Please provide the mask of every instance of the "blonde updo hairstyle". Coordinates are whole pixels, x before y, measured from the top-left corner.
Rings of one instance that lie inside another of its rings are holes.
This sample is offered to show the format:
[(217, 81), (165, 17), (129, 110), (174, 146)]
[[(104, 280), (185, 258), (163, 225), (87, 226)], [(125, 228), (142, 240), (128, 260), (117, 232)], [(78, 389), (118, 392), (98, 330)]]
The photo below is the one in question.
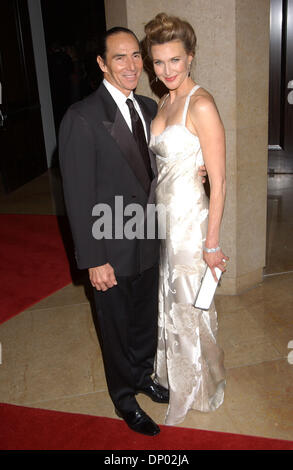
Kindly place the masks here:
[(145, 45), (149, 56), (151, 59), (151, 46), (159, 44), (163, 44), (170, 41), (177, 40), (182, 41), (185, 50), (188, 55), (195, 55), (195, 51), (197, 39), (194, 31), (191, 25), (186, 21), (174, 16), (170, 16), (164, 13), (159, 13), (155, 18), (147, 23), (145, 27)]

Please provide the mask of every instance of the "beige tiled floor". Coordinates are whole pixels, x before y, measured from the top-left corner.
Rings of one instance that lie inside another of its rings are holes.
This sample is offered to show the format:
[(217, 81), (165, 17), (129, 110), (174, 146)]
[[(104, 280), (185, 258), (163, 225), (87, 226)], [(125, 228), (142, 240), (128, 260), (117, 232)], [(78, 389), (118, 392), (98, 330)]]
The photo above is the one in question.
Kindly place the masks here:
[[(219, 341), (225, 352), (227, 375), (227, 385), (224, 405), (214, 413), (190, 412), (181, 426), (220, 431), (241, 433), (293, 440), (293, 365), (288, 362), (288, 342), (293, 339), (293, 254), (292, 250), (293, 196), (292, 192), (293, 175), (277, 180), (269, 179), (268, 230), (268, 258), (265, 277), (262, 284), (239, 296), (217, 296), (216, 301), (219, 318)], [(113, 407), (107, 392), (100, 349), (90, 304), (82, 286), (69, 285), (4, 323), (0, 327), (0, 340), (2, 347), (2, 364), (0, 368), (0, 401), (10, 403), (57, 410), (115, 417)], [(62, 213), (62, 198), (56, 174), (44, 175), (12, 194), (0, 197), (0, 212), (29, 213)], [(156, 404), (146, 397), (139, 395), (138, 400), (145, 410), (159, 423), (163, 423), (166, 405)], [(50, 196), (57, 188), (56, 197)]]

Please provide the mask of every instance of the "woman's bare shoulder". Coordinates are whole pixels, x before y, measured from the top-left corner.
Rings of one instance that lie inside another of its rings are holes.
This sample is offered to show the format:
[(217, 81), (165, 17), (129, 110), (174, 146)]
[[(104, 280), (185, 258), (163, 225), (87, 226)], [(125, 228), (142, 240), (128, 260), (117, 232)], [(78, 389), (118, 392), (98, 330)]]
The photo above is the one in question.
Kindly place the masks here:
[(190, 100), (190, 104), (192, 108), (203, 107), (208, 106), (206, 107), (215, 106), (215, 102), (213, 96), (205, 89), (201, 87), (192, 95)]
[(198, 117), (202, 116), (203, 117), (211, 114), (218, 113), (218, 112), (213, 96), (207, 90), (203, 88), (199, 88), (191, 97), (190, 102), (189, 111), (191, 114), (191, 116)]

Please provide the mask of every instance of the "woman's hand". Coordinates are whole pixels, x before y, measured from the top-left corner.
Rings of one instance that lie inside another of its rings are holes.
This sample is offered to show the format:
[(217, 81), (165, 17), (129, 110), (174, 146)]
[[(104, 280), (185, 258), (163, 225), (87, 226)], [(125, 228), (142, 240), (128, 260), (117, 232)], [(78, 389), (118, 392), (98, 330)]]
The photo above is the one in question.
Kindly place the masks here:
[(208, 253), (204, 251), (203, 254), (203, 258), (206, 263), (210, 268), (212, 273), (215, 280), (218, 281), (218, 279), (216, 275), (215, 268), (217, 267), (223, 272), (227, 271), (226, 270), (226, 263), (228, 262), (229, 258), (223, 253), (221, 249), (220, 250), (216, 252)]

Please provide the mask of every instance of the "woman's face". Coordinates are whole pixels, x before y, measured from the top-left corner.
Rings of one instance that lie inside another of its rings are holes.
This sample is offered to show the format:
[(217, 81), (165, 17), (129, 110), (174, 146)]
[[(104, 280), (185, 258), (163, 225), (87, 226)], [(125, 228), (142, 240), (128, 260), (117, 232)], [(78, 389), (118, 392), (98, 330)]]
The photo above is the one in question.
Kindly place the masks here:
[(188, 55), (185, 50), (182, 41), (178, 40), (174, 40), (163, 44), (157, 44), (152, 46), (151, 51), (153, 61), (153, 65), (156, 76), (166, 85), (168, 89), (173, 90), (177, 89), (188, 76), (191, 62), (194, 57), (190, 54)]

